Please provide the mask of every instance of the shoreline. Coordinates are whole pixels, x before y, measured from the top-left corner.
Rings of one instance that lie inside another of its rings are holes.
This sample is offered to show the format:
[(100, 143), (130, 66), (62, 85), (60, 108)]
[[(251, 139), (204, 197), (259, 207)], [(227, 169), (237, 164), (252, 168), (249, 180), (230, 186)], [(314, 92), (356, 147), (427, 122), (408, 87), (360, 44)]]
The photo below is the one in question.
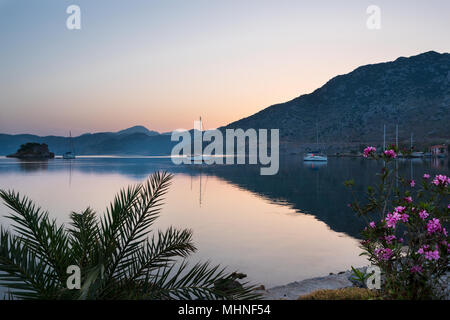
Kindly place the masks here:
[[(285, 285), (276, 286), (268, 289), (261, 289), (256, 291), (263, 295), (262, 300), (298, 300), (299, 297), (306, 295), (318, 290), (327, 289), (333, 290), (350, 287), (357, 287), (356, 282), (350, 280), (353, 273), (352, 270), (347, 270), (336, 273), (338, 274), (331, 273), (327, 276), (323, 276), (306, 279), (305, 280), (292, 282)], [(450, 270), (441, 278), (444, 286), (436, 289), (444, 293), (445, 300), (450, 300)], [(354, 268), (360, 271), (365, 272), (368, 266), (364, 266), (362, 267)]]
[[(285, 285), (276, 286), (268, 289), (263, 289), (256, 291), (262, 294), (264, 300), (296, 300), (301, 296), (305, 295), (317, 290), (326, 289), (339, 289), (349, 287), (355, 287), (355, 284), (349, 278), (353, 275), (351, 270), (347, 270), (336, 273), (338, 274), (331, 273), (326, 276), (322, 276), (306, 279), (305, 280), (292, 282)], [(366, 271), (367, 266), (355, 268), (361, 271)]]

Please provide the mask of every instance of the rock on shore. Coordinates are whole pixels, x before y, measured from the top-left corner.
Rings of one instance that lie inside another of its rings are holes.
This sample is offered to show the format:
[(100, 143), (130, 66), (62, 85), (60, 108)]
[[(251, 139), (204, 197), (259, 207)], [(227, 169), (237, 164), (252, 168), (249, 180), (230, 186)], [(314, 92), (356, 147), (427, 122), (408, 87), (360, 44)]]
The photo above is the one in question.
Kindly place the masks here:
[[(339, 273), (321, 277), (317, 277), (300, 281), (293, 282), (286, 285), (278, 286), (265, 290), (257, 290), (262, 295), (264, 300), (297, 300), (301, 296), (312, 293), (317, 290), (326, 289), (339, 289), (349, 287), (356, 287), (355, 281), (351, 280), (353, 273), (350, 269)], [(439, 296), (443, 295), (443, 299), (450, 300), (450, 270), (441, 279), (442, 287), (436, 289)], [(367, 267), (356, 268), (364, 273)]]
[(350, 270), (336, 274), (332, 274), (322, 277), (318, 277), (290, 283), (286, 285), (274, 287), (263, 291), (264, 290), (258, 291), (263, 295), (263, 299), (268, 300), (297, 300), (299, 296), (308, 294), (314, 291), (322, 289), (338, 289), (348, 287), (353, 287), (354, 285), (349, 279), (353, 273)]

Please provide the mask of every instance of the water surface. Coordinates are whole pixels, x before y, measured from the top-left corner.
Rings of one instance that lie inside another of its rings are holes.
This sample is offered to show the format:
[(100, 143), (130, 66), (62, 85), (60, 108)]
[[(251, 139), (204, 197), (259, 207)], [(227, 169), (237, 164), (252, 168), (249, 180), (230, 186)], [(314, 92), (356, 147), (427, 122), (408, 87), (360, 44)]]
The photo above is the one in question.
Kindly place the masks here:
[[(175, 176), (160, 217), (154, 227), (163, 229), (171, 225), (176, 227), (193, 229), (198, 252), (189, 259), (193, 262), (208, 260), (228, 266), (232, 270), (238, 270), (247, 274), (250, 280), (269, 287), (316, 276), (321, 276), (366, 264), (363, 258), (359, 256), (358, 238), (359, 232), (364, 225), (346, 205), (352, 200), (349, 193), (343, 185), (344, 180), (353, 178), (357, 181), (356, 190), (363, 190), (374, 181), (374, 173), (381, 168), (381, 163), (358, 158), (330, 158), (328, 163), (318, 164), (304, 163), (300, 157), (289, 156), (281, 159), (279, 173), (274, 176), (259, 176), (259, 167), (246, 165), (226, 166), (174, 166), (169, 158), (144, 158), (86, 157), (68, 161), (60, 159), (38, 162), (0, 158), (0, 188), (17, 190), (33, 199), (61, 223), (67, 223), (70, 211), (80, 211), (89, 206), (101, 214), (119, 189), (128, 185), (144, 181), (155, 170), (166, 170), (172, 172)], [(401, 160), (397, 163), (402, 173), (408, 177), (420, 179), (424, 172), (448, 174), (448, 160)], [(8, 213), (8, 208), (0, 205), (0, 223), (6, 225), (10, 224), (3, 216)]]

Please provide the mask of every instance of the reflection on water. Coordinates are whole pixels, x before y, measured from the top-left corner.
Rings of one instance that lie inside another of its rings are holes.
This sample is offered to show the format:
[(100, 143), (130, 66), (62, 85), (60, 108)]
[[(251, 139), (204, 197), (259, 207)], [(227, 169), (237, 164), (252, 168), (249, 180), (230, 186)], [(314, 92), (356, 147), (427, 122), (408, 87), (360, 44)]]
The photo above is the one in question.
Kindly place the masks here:
[[(260, 176), (258, 166), (174, 166), (169, 159), (147, 158), (84, 158), (68, 161), (57, 159), (41, 162), (24, 162), (13, 159), (0, 158), (0, 188), (17, 190), (28, 195), (47, 210), (60, 222), (67, 222), (71, 210), (79, 211), (89, 206), (101, 213), (119, 189), (130, 184), (145, 180), (148, 175), (157, 170), (167, 170), (176, 174), (161, 216), (157, 223), (157, 228), (164, 228), (170, 225), (194, 229), (194, 238), (199, 250), (191, 259), (195, 261), (209, 259), (246, 273), (252, 281), (269, 286), (278, 285), (314, 276), (319, 276), (365, 264), (364, 258), (360, 257), (357, 238), (363, 225), (346, 205), (352, 199), (342, 182), (353, 177), (356, 182), (356, 190), (362, 191), (373, 182), (375, 172), (381, 169), (381, 163), (357, 158), (329, 158), (328, 163), (304, 163), (300, 157), (291, 156), (281, 159), (279, 173), (274, 176)], [(448, 162), (442, 158), (437, 162), (419, 160), (401, 160), (397, 163), (403, 175), (419, 179), (425, 173), (448, 173)], [(0, 215), (5, 215), (8, 211), (3, 204), (0, 208)], [(7, 220), (0, 216), (0, 222), (7, 225)]]
[(32, 160), (17, 160), (17, 162), (20, 166), (20, 169), (23, 171), (28, 172), (35, 171), (44, 170), (48, 169), (48, 161)]

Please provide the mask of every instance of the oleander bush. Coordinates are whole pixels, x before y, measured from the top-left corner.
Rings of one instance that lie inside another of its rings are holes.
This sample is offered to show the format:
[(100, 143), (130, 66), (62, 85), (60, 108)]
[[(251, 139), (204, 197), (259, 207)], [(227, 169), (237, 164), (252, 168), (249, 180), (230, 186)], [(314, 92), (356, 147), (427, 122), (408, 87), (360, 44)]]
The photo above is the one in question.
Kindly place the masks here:
[(368, 225), (362, 232), (362, 239), (361, 246), (364, 254), (372, 264), (379, 267), (382, 273), (382, 281), (381, 292), (386, 299), (436, 299), (443, 298), (444, 292), (440, 289), (449, 285), (443, 282), (442, 277), (448, 270), (449, 239), (447, 230), (450, 210), (448, 186), (450, 182), (450, 178), (444, 175), (437, 175), (433, 177), (425, 173), (420, 181), (408, 180), (398, 176), (398, 171), (395, 165), (398, 150), (394, 145), (380, 154), (377, 155), (375, 147), (367, 147), (364, 151), (364, 157), (382, 161), (384, 165), (380, 173), (378, 173), (379, 183), (375, 186), (368, 188), (364, 202), (360, 202), (360, 196), (354, 189), (354, 180), (346, 181), (346, 185), (353, 191), (355, 201), (349, 205), (359, 216), (365, 218)]

